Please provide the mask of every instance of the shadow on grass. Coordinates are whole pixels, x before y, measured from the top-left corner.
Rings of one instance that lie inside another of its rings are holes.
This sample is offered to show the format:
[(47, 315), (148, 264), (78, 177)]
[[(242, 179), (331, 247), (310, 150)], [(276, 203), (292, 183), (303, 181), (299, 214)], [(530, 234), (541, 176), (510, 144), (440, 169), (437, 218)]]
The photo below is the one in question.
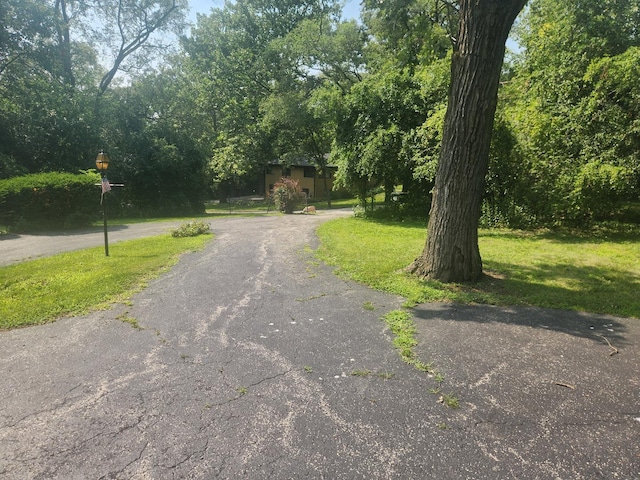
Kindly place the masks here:
[(0, 233), (0, 241), (5, 240), (15, 239), (20, 237), (20, 235), (15, 233)]
[(388, 227), (400, 227), (405, 228), (411, 230), (418, 230), (423, 233), (426, 241), (427, 225), (426, 221), (422, 220), (407, 219), (402, 221), (380, 218), (370, 218), (362, 218), (361, 220), (368, 223), (375, 224)]
[(636, 242), (640, 241), (640, 225), (611, 222), (596, 224), (584, 229), (561, 228), (533, 230), (533, 231), (499, 229), (481, 229), (479, 232), (479, 237), (508, 239), (515, 240), (526, 238), (534, 238), (540, 240), (546, 240), (553, 243), (564, 244), (572, 244), (614, 242)]
[[(72, 229), (66, 230), (55, 230), (45, 231), (26, 233), (26, 235), (35, 236), (71, 236), (88, 235), (103, 232), (105, 227), (101, 226), (93, 226), (91, 227), (81, 228), (76, 230)], [(108, 224), (108, 232), (120, 231), (128, 229), (130, 227), (125, 224), (113, 224), (115, 225)]]
[[(487, 276), (474, 288), (504, 297), (512, 303), (616, 315), (640, 318), (640, 298), (637, 294), (640, 284), (640, 277), (632, 272), (608, 267), (580, 266), (564, 263), (555, 264), (515, 265), (499, 262), (486, 262)], [(499, 275), (491, 274), (500, 271)]]

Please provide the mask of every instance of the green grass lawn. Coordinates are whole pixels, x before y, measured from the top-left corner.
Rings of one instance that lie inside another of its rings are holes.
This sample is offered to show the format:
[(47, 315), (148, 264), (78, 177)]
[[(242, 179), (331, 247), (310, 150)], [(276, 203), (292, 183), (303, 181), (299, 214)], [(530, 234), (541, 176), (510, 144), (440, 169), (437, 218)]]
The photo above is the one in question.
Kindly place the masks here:
[(420, 280), (401, 271), (422, 253), (426, 238), (426, 225), (377, 222), (358, 218), (347, 218), (332, 221), (322, 225), (318, 231), (323, 244), (317, 254), (327, 263), (337, 266), (339, 274), (376, 288), (403, 296), (409, 305), (426, 302), (441, 301), (503, 305), (524, 305), (573, 310), (640, 318), (640, 228), (631, 228), (624, 232), (607, 230), (593, 231), (590, 235), (544, 231), (534, 233), (503, 229), (479, 230), (479, 243), (486, 277), (476, 284), (443, 284), (439, 282)]
[(182, 238), (174, 238), (170, 234), (119, 243), (110, 246), (110, 257), (105, 257), (103, 248), (99, 247), (67, 253), (0, 268), (0, 330), (49, 322), (66, 315), (82, 314), (95, 309), (106, 308), (111, 302), (124, 301), (141, 288), (151, 279), (156, 277), (176, 263), (180, 254), (203, 248), (212, 235)]

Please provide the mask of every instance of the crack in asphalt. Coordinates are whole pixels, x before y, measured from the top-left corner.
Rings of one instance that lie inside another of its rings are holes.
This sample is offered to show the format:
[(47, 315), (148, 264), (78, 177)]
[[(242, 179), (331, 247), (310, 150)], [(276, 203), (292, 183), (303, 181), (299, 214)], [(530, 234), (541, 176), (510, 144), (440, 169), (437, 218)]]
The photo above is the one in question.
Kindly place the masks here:
[[(147, 329), (138, 334), (113, 321), (117, 309), (0, 336), (0, 375), (7, 379), (11, 394), (4, 393), (0, 432), (0, 475), (12, 480), (27, 478), (249, 478), (257, 480), (293, 478), (380, 479), (441, 477), (454, 479), (483, 478), (632, 478), (640, 458), (629, 457), (630, 445), (636, 444), (640, 415), (633, 401), (612, 403), (620, 398), (613, 386), (623, 386), (614, 371), (607, 386), (608, 404), (583, 411), (584, 398), (548, 394), (512, 378), (515, 360), (505, 354), (487, 358), (462, 351), (464, 359), (452, 356), (456, 342), (471, 346), (490, 334), (487, 323), (477, 323), (467, 336), (455, 336), (464, 324), (451, 319), (444, 336), (431, 335), (434, 323), (453, 316), (446, 307), (426, 313), (420, 328), (429, 346), (456, 376), (453, 384), (469, 390), (469, 398), (460, 411), (448, 411), (427, 394), (431, 380), (403, 363), (393, 349), (390, 336), (378, 318), (403, 301), (335, 277), (327, 266), (309, 265), (300, 245), (308, 243), (319, 220), (300, 216), (286, 216), (267, 219), (221, 222), (215, 240), (203, 251), (185, 256), (171, 271), (154, 281), (126, 308)], [(373, 376), (353, 377), (347, 373), (357, 365), (372, 371), (392, 371), (398, 374), (393, 383)], [(526, 381), (548, 376), (526, 370)], [(362, 310), (367, 301), (377, 306), (376, 312)], [(525, 387), (505, 391), (506, 381)], [(633, 356), (616, 356), (614, 367)], [(496, 341), (481, 351), (495, 353)], [(565, 359), (554, 370), (564, 372)], [(469, 372), (457, 368), (456, 361), (469, 368)], [(560, 454), (551, 447), (562, 441)], [(543, 406), (526, 403), (541, 398)]]

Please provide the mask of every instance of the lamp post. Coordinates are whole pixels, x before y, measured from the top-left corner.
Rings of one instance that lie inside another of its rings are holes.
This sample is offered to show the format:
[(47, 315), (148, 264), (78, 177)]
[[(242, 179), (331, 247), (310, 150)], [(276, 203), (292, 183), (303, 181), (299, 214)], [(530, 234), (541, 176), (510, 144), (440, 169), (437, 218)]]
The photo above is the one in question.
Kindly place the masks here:
[(111, 189), (109, 182), (106, 176), (106, 170), (108, 169), (110, 161), (109, 157), (102, 149), (98, 154), (96, 160), (96, 166), (100, 172), (102, 181), (101, 182), (101, 203), (103, 207), (104, 240), (105, 246), (105, 256), (109, 256), (107, 221), (107, 215), (105, 193)]

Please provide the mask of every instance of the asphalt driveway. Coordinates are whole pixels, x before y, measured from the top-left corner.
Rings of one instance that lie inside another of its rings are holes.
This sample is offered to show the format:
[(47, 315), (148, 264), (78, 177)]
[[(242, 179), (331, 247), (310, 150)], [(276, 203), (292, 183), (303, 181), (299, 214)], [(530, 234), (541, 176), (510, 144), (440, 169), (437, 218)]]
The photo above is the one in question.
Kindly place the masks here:
[[(16, 234), (0, 235), (0, 266), (2, 266), (53, 255), (59, 253), (93, 247), (99, 247), (104, 245), (104, 232), (103, 227), (94, 227), (78, 231), (32, 234)], [(184, 223), (184, 221), (167, 221), (122, 225), (114, 225), (108, 226), (108, 240), (110, 244), (132, 239), (157, 235), (170, 232), (171, 230)]]
[[(184, 256), (174, 268), (132, 299), (131, 304), (42, 326), (0, 332), (0, 477), (10, 479), (180, 479), (185, 478), (326, 479), (551, 479), (640, 478), (640, 330), (638, 321), (535, 309), (510, 309), (474, 306), (424, 305), (415, 309), (421, 360), (433, 361), (446, 380), (441, 384), (400, 361), (380, 316), (401, 306), (403, 300), (339, 278), (309, 252), (318, 245), (314, 232), (319, 223), (340, 213), (227, 219), (211, 222), (216, 237), (204, 251)], [(450, 409), (438, 401), (443, 392), (459, 397), (460, 409)], [(141, 329), (119, 320), (134, 316)]]

